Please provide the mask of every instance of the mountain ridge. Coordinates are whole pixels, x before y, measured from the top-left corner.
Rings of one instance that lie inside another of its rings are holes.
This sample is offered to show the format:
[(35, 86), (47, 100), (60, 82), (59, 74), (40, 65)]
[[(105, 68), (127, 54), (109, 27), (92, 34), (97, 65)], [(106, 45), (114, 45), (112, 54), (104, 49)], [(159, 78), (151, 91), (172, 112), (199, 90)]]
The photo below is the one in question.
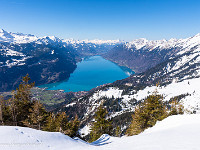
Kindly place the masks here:
[(140, 73), (145, 71), (148, 69), (153, 67), (158, 64), (163, 62), (168, 59), (176, 57), (182, 53), (189, 51), (194, 47), (200, 45), (200, 34), (196, 34), (195, 36), (184, 39), (174, 40), (176, 39), (164, 40), (153, 40), (149, 41), (145, 39), (138, 39), (131, 42), (128, 42), (124, 44), (119, 45), (115, 47), (110, 51), (104, 55), (103, 56), (107, 59), (115, 62), (119, 64), (120, 65), (125, 66), (130, 68), (137, 73)]
[[(30, 77), (35, 81), (39, 81), (40, 84), (55, 82), (66, 79), (76, 67), (76, 63), (80, 60), (81, 57), (100, 54), (105, 58), (121, 65), (124, 65), (136, 70), (136, 74), (125, 79), (116, 81), (113, 83), (102, 85), (72, 99), (62, 103), (57, 107), (51, 109), (55, 111), (65, 111), (71, 118), (77, 114), (82, 120), (81, 125), (82, 128), (89, 126), (89, 123), (93, 118), (96, 109), (101, 102), (109, 110), (109, 117), (114, 121), (114, 126), (120, 123), (121, 129), (124, 132), (127, 128), (130, 122), (131, 114), (134, 114), (134, 108), (147, 96), (157, 89), (161, 93), (165, 96), (164, 99), (168, 102), (175, 97), (181, 102), (183, 102), (187, 109), (192, 112), (199, 112), (200, 102), (199, 89), (196, 83), (199, 83), (200, 75), (200, 33), (194, 36), (189, 38), (176, 40), (177, 39), (165, 40), (149, 41), (145, 39), (141, 39), (128, 43), (99, 44), (79, 42), (71, 44), (63, 43), (62, 40), (52, 37), (48, 37), (41, 38), (43, 42), (37, 43), (39, 41), (28, 43), (12, 43), (0, 41), (1, 62), (0, 63), (1, 74), (0, 82), (1, 88), (2, 90), (11, 89), (19, 83), (21, 78), (21, 72), (29, 70), (34, 70)], [(189, 90), (177, 92), (181, 86), (185, 86)], [(8, 75), (15, 74), (13, 78)], [(158, 88), (156, 85), (159, 83)], [(169, 90), (170, 87), (173, 91)], [(10, 77), (8, 81), (7, 77)]]
[[(182, 49), (178, 49), (176, 54), (176, 49), (171, 51), (175, 51), (173, 57), (169, 57), (161, 62), (141, 73), (135, 74), (125, 79), (116, 81), (112, 83), (99, 87), (88, 92), (88, 95), (82, 97), (72, 102), (73, 106), (66, 108), (64, 105), (61, 109), (69, 114), (73, 110), (78, 110), (82, 113), (80, 117), (85, 121), (82, 122), (83, 126), (83, 129), (89, 126), (88, 122), (92, 121), (92, 117), (96, 109), (101, 102), (109, 111), (109, 118), (113, 119), (115, 126), (120, 123), (122, 131), (126, 130), (131, 118), (131, 114), (134, 113), (134, 108), (149, 95), (156, 91), (164, 96), (164, 100), (169, 103), (173, 98), (177, 98), (185, 107), (188, 111), (198, 113), (200, 112), (200, 98), (198, 85), (200, 82), (200, 47), (199, 43), (196, 44), (192, 42), (193, 44), (186, 47)], [(117, 47), (123, 47), (121, 44)], [(185, 88), (185, 90), (181, 90), (181, 88)], [(124, 58), (122, 54), (121, 57)]]
[(118, 40), (103, 40), (97, 39), (89, 40), (87, 39), (83, 40), (65, 39), (59, 38), (55, 36), (46, 36), (40, 37), (33, 35), (29, 34), (17, 33), (8, 32), (3, 29), (0, 29), (0, 41), (3, 42), (18, 43), (18, 44), (22, 43), (39, 42), (43, 41), (43, 39), (49, 39), (55, 42), (62, 42), (66, 44), (76, 44), (85, 43), (102, 44), (112, 44), (110, 45), (117, 43), (121, 43), (124, 41)]

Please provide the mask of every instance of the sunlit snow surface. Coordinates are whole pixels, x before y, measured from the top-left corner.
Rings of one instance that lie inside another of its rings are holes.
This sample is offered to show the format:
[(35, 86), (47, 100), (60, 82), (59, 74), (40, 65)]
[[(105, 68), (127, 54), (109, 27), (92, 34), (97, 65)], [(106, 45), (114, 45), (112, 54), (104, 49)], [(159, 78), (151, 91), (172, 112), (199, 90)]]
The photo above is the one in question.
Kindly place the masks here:
[(54, 36), (50, 36), (38, 37), (30, 34), (16, 33), (8, 32), (2, 29), (0, 29), (0, 43), (2, 40), (2, 42), (19, 43), (28, 43), (35, 42), (39, 44), (48, 44), (50, 42), (62, 42), (68, 44), (77, 44), (86, 43), (103, 44), (108, 44), (113, 45), (117, 43), (122, 43), (122, 41), (118, 40), (101, 40), (97, 39), (91, 40), (82, 40), (66, 39), (64, 40)]
[(7, 126), (0, 126), (0, 149), (3, 150), (125, 150), (123, 149), (130, 150), (178, 150), (176, 149), (185, 150), (199, 150), (200, 144), (199, 140), (200, 136), (200, 114), (194, 114), (192, 115), (183, 115), (171, 116), (156, 124), (155, 126), (146, 130), (139, 135), (128, 137), (124, 136), (120, 138), (115, 137), (111, 137), (108, 135), (103, 135), (96, 141), (90, 144), (83, 141), (78, 138), (73, 139), (67, 136), (60, 133), (46, 132), (23, 127)]
[(164, 101), (169, 101), (171, 97), (172, 98), (183, 94), (188, 95), (183, 98), (182, 98), (180, 102), (184, 105), (185, 109), (191, 111), (195, 111), (200, 114), (200, 88), (200, 78), (193, 78), (195, 79), (191, 79), (185, 80), (181, 82), (177, 82), (175, 81), (170, 84), (166, 86), (156, 87), (157, 86), (146, 87), (145, 89), (137, 91), (137, 93), (135, 94), (126, 95), (122, 95), (122, 91), (117, 88), (111, 87), (106, 91), (101, 91), (103, 90), (98, 91), (91, 96), (90, 98), (90, 102), (94, 103), (99, 99), (103, 97), (107, 97), (109, 98), (113, 97), (118, 98), (122, 98), (122, 101), (123, 105), (121, 105), (122, 109), (122, 111), (112, 115), (112, 117), (115, 116), (124, 111), (132, 109), (134, 110), (134, 107), (128, 102), (130, 101), (134, 98), (138, 100), (142, 100), (146, 98), (147, 96), (153, 94), (157, 89), (158, 94), (159, 94), (163, 95), (164, 99)]
[(137, 94), (131, 95), (130, 96), (126, 95), (123, 96), (124, 99), (128, 100), (132, 98), (135, 98), (139, 100), (143, 99), (157, 90), (159, 94), (163, 95), (165, 101), (169, 101), (172, 97), (178, 96), (182, 94), (188, 94), (185, 98), (181, 99), (181, 103), (184, 105), (185, 109), (192, 111), (195, 110), (198, 112), (199, 111), (200, 103), (200, 78), (196, 78), (194, 79), (184, 80), (184, 81), (176, 83), (177, 82), (174, 82), (166, 86), (158, 87), (154, 86), (150, 87), (147, 87), (143, 90), (138, 91)]

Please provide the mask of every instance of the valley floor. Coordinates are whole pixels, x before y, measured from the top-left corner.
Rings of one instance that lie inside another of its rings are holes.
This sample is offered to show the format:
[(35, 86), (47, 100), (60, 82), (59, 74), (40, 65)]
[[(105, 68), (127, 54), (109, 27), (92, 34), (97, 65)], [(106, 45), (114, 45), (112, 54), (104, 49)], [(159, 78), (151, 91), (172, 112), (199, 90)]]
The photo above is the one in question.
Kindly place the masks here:
[(73, 139), (67, 136), (60, 133), (46, 132), (28, 128), (23, 127), (11, 126), (0, 126), (0, 149), (5, 150), (65, 150), (63, 149), (72, 150), (121, 150), (125, 149), (130, 150), (132, 149), (137, 150), (190, 150), (200, 150), (200, 145), (199, 141), (200, 137), (200, 114), (193, 114), (191, 115), (183, 115), (171, 116), (159, 122), (153, 127), (146, 130), (140, 135), (132, 136), (128, 137), (124, 136), (120, 138), (115, 137), (111, 137), (108, 135), (102, 135), (102, 137), (96, 141), (90, 144), (83, 141), (77, 138)]

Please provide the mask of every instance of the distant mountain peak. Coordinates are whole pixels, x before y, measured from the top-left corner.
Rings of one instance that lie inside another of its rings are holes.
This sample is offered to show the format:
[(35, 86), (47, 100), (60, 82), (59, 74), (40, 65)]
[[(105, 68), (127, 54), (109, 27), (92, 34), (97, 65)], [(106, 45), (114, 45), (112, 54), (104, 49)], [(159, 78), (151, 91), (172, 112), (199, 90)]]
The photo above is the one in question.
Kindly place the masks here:
[(69, 44), (84, 44), (82, 43), (89, 44), (95, 44), (99, 45), (104, 44), (113, 45), (119, 43), (124, 43), (123, 41), (119, 40), (103, 40), (97, 39), (91, 40), (85, 39), (87, 40), (82, 40), (66, 39), (64, 40), (59, 38), (55, 36), (49, 36), (39, 37), (29, 34), (18, 33), (14, 33), (8, 32), (2, 29), (0, 29), (0, 41), (14, 43), (27, 43), (34, 42), (46, 44), (54, 42), (57, 43), (58, 41), (58, 43)]
[(4, 32), (4, 30), (2, 29), (0, 29), (0, 33)]
[(142, 38), (136, 39), (130, 42), (125, 42), (121, 40), (106, 40), (96, 39), (90, 40), (88, 39), (84, 40), (64, 39), (64, 40), (59, 38), (55, 36), (50, 36), (38, 37), (30, 34), (16, 33), (8, 32), (3, 29), (0, 29), (0, 42), (21, 43), (27, 43), (34, 42), (46, 44), (53, 43), (57, 44), (59, 43), (63, 43), (63, 45), (71, 45), (84, 44), (103, 45), (108, 45), (125, 44), (125, 46), (129, 49), (134, 49), (138, 50), (144, 47), (149, 49), (150, 50), (154, 49), (158, 47), (159, 47), (160, 50), (165, 49), (167, 49), (175, 46), (184, 47), (188, 46), (188, 42), (190, 46), (194, 45), (195, 43), (199, 43), (200, 45), (200, 33), (197, 34), (191, 37), (184, 39), (177, 39), (173, 38), (169, 40), (164, 39), (160, 40), (147, 40), (146, 38)]
[(200, 33), (196, 33), (198, 34), (194, 35), (194, 37), (200, 37)]

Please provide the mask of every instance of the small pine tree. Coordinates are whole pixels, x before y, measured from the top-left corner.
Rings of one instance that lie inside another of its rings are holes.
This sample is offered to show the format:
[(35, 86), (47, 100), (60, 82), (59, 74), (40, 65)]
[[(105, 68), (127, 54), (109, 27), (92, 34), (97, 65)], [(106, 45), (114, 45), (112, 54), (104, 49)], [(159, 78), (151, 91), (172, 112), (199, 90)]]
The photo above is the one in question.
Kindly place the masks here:
[(142, 116), (142, 112), (141, 108), (142, 109), (140, 105), (138, 105), (135, 109), (134, 115), (132, 115), (132, 121), (128, 129), (127, 129), (126, 133), (128, 136), (135, 135), (136, 135), (142, 132), (144, 127), (144, 120)]
[(49, 113), (48, 117), (47, 118), (45, 127), (43, 128), (45, 131), (56, 132), (56, 130), (55, 117), (56, 117), (54, 113)]
[(76, 115), (74, 120), (69, 121), (69, 123), (68, 123), (66, 128), (64, 130), (64, 134), (69, 135), (67, 136), (73, 137), (77, 136), (78, 128), (79, 130), (80, 121), (78, 120), (78, 116)]
[(9, 100), (10, 104), (9, 105), (13, 123), (15, 124), (13, 125), (19, 125), (24, 126), (23, 121), (26, 120), (29, 112), (29, 109), (32, 105), (31, 98), (31, 88), (34, 87), (35, 83), (30, 83), (29, 85), (30, 78), (28, 74), (26, 76), (22, 78), (22, 81), (18, 88), (14, 91), (11, 93), (13, 93), (13, 97)]
[(29, 108), (29, 113), (28, 118), (24, 121), (22, 122), (27, 126), (33, 128), (35, 128), (41, 130), (42, 127), (44, 126), (47, 115), (47, 113), (45, 109), (42, 104), (38, 101), (34, 101), (32, 106), (33, 107)]
[(12, 119), (10, 111), (9, 102), (8, 101), (3, 99), (3, 96), (0, 96), (1, 108), (1, 114), (2, 112), (1, 116), (2, 114), (1, 118), (2, 116), (1, 124), (4, 125), (10, 125), (11, 124), (12, 126)]
[(16, 90), (17, 91), (12, 91), (12, 99), (11, 97), (5, 105), (5, 102), (0, 95), (0, 124), (4, 124), (4, 122), (9, 125), (15, 125), (26, 126), (37, 129), (41, 129), (52, 132), (61, 132), (66, 134), (72, 137), (77, 135), (78, 130), (80, 122), (79, 121), (77, 115), (74, 120), (68, 121), (68, 117), (65, 112), (62, 112), (55, 115), (54, 113), (47, 113), (47, 112), (42, 104), (38, 101), (34, 101), (32, 100), (31, 89), (34, 85), (34, 83), (29, 84), (30, 78), (27, 73), (27, 75), (26, 76), (22, 78), (22, 82)]
[(76, 136), (79, 128), (80, 120), (79, 122), (77, 115), (74, 120), (68, 121), (68, 117), (67, 117), (65, 112), (61, 112), (56, 115), (53, 113), (50, 114), (47, 118), (46, 127), (45, 125), (44, 130), (52, 132), (61, 132), (71, 137), (72, 137)]
[(104, 106), (101, 105), (100, 106), (97, 110), (95, 114), (95, 118), (94, 116), (95, 121), (92, 124), (90, 135), (90, 140), (88, 141), (92, 142), (96, 140), (103, 134), (111, 134), (112, 126), (111, 121), (107, 120), (106, 121), (106, 117), (108, 113), (106, 109), (102, 107)]
[(55, 121), (56, 130), (55, 128), (56, 132), (62, 132), (62, 133), (66, 130), (68, 122), (68, 117), (67, 117), (65, 112), (60, 112), (62, 113), (58, 113), (56, 116)]
[(0, 125), (4, 124), (3, 123), (3, 96), (0, 95)]
[(115, 130), (115, 136), (120, 137), (120, 136), (122, 132), (120, 126), (117, 126)]
[(178, 102), (177, 98), (175, 98), (171, 101), (170, 105), (170, 109), (169, 116), (172, 115), (176, 115), (185, 113), (184, 112), (184, 106)]

